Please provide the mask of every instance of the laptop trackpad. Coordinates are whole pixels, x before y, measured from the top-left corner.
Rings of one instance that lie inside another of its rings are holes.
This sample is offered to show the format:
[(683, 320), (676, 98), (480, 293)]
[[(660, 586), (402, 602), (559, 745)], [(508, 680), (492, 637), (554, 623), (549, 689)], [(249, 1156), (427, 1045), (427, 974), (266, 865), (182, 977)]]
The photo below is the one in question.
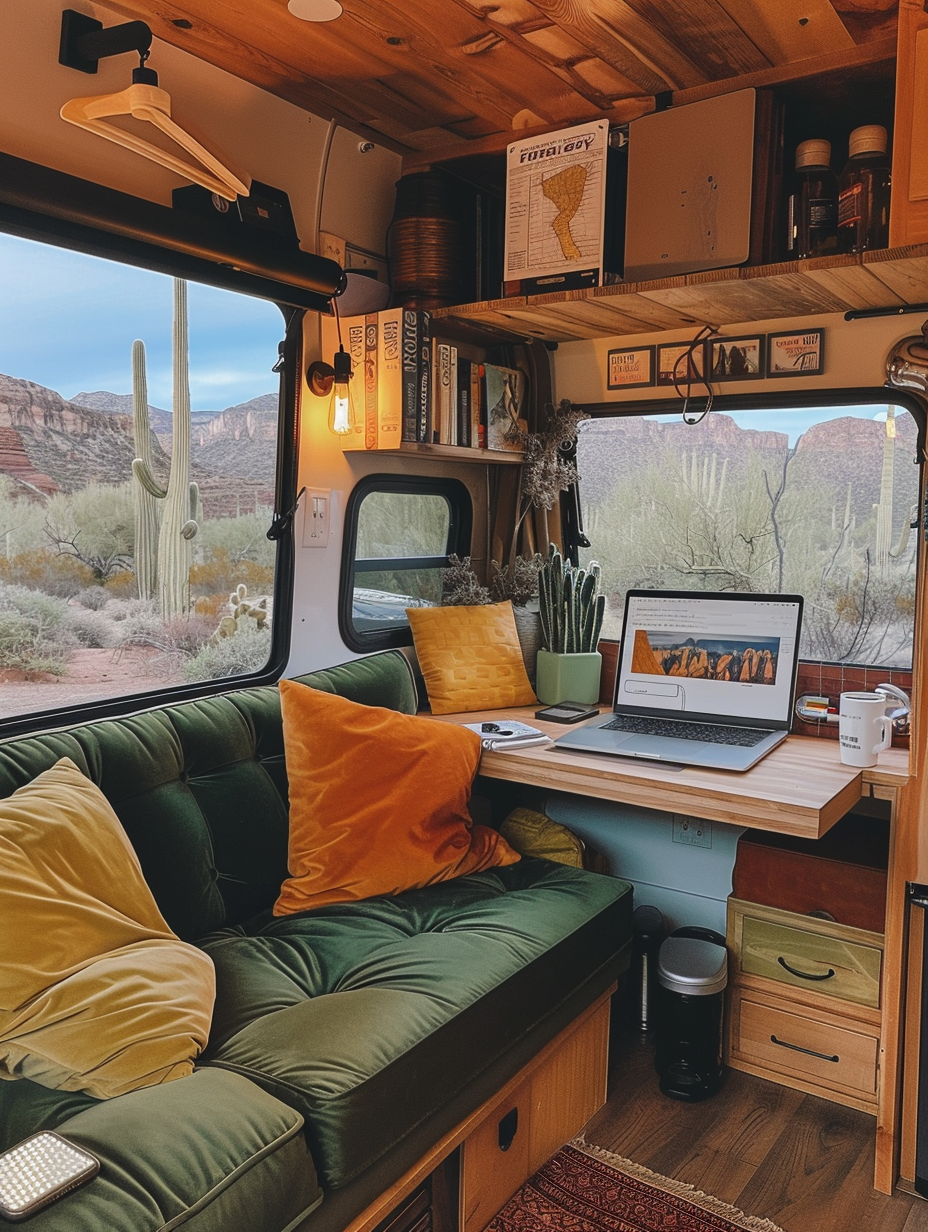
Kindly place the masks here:
[(670, 737), (657, 737), (637, 734), (621, 744), (621, 754), (643, 757), (650, 757), (656, 760), (677, 761), (685, 760), (691, 762), (707, 751), (710, 746), (705, 741), (677, 739)]

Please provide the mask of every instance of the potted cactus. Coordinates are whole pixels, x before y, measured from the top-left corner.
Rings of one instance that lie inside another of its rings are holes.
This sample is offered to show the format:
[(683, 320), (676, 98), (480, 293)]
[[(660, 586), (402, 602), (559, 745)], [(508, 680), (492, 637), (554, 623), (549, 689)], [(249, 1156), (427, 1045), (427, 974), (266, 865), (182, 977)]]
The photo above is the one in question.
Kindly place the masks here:
[(540, 701), (549, 706), (567, 700), (585, 703), (597, 702), (600, 693), (601, 657), (597, 649), (605, 605), (605, 596), (600, 593), (600, 566), (594, 561), (586, 568), (575, 567), (563, 558), (556, 546), (552, 544), (539, 572), (539, 590), (543, 648), (538, 651), (536, 666), (536, 692)]

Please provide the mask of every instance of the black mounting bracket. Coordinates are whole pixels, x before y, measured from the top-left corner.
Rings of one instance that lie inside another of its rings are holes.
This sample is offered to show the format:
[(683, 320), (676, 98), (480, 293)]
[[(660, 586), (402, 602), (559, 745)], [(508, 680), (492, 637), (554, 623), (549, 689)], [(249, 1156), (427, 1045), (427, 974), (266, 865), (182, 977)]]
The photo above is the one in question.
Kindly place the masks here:
[(136, 50), (143, 62), (147, 58), (153, 35), (147, 24), (141, 21), (132, 21), (104, 29), (102, 22), (73, 10), (63, 10), (58, 60), (60, 64), (89, 74), (97, 73), (99, 59)]

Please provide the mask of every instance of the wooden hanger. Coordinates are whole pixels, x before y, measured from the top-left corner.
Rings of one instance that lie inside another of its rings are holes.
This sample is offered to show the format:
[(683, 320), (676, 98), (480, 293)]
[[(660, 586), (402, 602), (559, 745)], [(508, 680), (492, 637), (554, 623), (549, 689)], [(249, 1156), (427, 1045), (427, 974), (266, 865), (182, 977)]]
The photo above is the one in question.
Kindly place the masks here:
[[(63, 105), (60, 111), (62, 119), (139, 154), (196, 183), (227, 200), (234, 201), (238, 195), (247, 196), (250, 192), (251, 178), (245, 175), (241, 178), (230, 170), (195, 139), (171, 119), (171, 98), (167, 92), (155, 85), (135, 83), (121, 92), (73, 99)], [(106, 122), (108, 117), (129, 115), (136, 119), (150, 122), (193, 157), (196, 164), (175, 156), (141, 137)]]

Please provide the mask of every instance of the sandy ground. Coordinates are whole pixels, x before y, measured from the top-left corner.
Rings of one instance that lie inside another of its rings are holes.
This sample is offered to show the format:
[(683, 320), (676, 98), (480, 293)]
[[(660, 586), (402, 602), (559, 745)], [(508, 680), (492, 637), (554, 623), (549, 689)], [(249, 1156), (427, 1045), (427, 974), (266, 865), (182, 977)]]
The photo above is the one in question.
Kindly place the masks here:
[(162, 653), (152, 648), (132, 647), (117, 650), (97, 649), (79, 649), (72, 654), (67, 675), (63, 677), (44, 675), (32, 679), (10, 678), (14, 673), (5, 673), (0, 679), (0, 718), (4, 718), (136, 693), (163, 689), (172, 685), (183, 683), (183, 678), (166, 660)]

